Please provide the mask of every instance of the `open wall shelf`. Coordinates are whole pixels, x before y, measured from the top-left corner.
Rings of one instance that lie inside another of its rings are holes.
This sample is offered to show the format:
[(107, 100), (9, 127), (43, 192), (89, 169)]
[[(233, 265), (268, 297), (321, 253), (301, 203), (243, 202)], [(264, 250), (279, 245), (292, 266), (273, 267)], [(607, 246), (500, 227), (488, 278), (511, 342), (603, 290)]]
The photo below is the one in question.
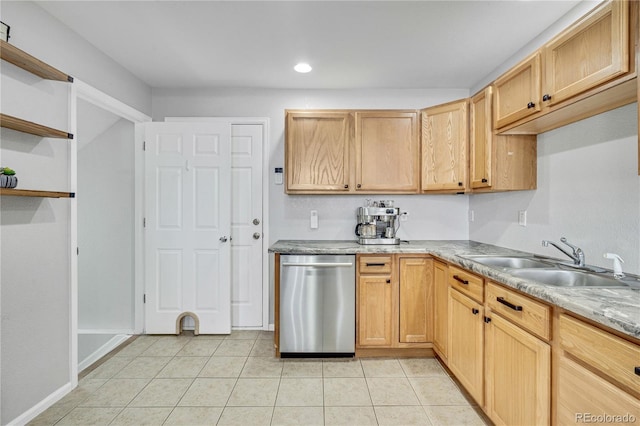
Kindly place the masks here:
[(4, 188), (0, 188), (0, 195), (3, 196), (35, 197), (54, 198), (75, 198), (75, 193), (71, 192), (46, 191), (38, 190), (28, 190), (20, 189)]
[(0, 113), (0, 127), (7, 128), (22, 132), (44, 137), (67, 139), (73, 139), (73, 134), (60, 130), (45, 126), (32, 122), (15, 117)]
[(0, 55), (1, 59), (11, 63), (27, 71), (44, 79), (71, 82), (73, 82), (73, 77), (70, 76), (47, 64), (5, 41), (0, 39)]

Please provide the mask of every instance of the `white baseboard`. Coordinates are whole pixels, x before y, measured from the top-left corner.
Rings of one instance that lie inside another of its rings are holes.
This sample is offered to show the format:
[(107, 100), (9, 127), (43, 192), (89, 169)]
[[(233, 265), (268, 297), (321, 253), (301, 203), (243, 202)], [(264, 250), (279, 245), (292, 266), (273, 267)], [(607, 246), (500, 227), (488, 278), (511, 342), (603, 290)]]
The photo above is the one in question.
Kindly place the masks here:
[(114, 349), (129, 338), (132, 335), (128, 334), (118, 334), (111, 339), (82, 361), (79, 362), (78, 367), (78, 372), (82, 371), (94, 363)]
[(27, 411), (11, 421), (7, 423), (7, 426), (23, 426), (35, 418), (70, 392), (73, 388), (71, 383), (67, 383), (46, 397)]
[(269, 324), (268, 327), (268, 331), (275, 331), (275, 325), (273, 324)]

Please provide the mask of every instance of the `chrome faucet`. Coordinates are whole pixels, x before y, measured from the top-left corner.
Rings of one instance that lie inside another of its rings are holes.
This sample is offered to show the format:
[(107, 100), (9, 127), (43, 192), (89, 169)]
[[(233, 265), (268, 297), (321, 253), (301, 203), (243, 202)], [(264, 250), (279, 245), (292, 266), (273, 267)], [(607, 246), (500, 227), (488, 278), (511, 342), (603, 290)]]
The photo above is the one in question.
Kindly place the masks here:
[(560, 241), (571, 248), (573, 253), (572, 254), (568, 252), (564, 249), (552, 241), (542, 240), (542, 245), (547, 248), (550, 244), (559, 250), (567, 256), (572, 259), (576, 266), (585, 267), (585, 257), (584, 253), (582, 249), (569, 243), (565, 237), (561, 237)]

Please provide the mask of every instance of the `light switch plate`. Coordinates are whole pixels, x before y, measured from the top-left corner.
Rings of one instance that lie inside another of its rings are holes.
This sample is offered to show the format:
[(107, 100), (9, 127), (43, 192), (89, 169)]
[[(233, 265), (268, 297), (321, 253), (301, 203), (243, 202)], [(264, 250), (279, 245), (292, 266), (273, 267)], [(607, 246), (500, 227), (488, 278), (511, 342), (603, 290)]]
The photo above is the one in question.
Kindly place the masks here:
[(311, 210), (310, 213), (310, 228), (313, 229), (318, 229), (318, 214), (317, 210)]
[(518, 214), (518, 224), (521, 226), (526, 227), (527, 225), (527, 212), (526, 210), (524, 211), (519, 211)]

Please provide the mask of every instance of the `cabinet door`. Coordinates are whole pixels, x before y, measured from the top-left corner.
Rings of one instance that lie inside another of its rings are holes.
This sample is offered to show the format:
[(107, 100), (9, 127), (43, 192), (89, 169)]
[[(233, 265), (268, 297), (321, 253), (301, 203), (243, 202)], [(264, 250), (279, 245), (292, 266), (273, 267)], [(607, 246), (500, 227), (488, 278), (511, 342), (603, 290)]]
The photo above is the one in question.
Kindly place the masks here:
[(422, 191), (442, 191), (461, 192), (466, 189), (467, 177), (467, 167), (468, 135), (469, 131), (468, 124), (468, 99), (458, 101), (422, 110)]
[(436, 350), (445, 361), (447, 357), (448, 309), (448, 278), (447, 265), (436, 260), (434, 263), (434, 337), (433, 341)]
[(433, 341), (433, 260), (425, 257), (399, 257), (399, 264), (399, 342), (404, 343), (424, 343)]
[(529, 57), (519, 64), (497, 79), (494, 83), (495, 90), (494, 95), (494, 116), (495, 124), (494, 128), (498, 129), (506, 125), (528, 116), (540, 110), (541, 73), (540, 64), (540, 53), (536, 52), (535, 54)]
[(470, 105), (470, 184), (471, 188), (477, 188), (490, 187), (492, 184), (492, 143), (493, 139), (492, 130), (492, 96), (493, 88), (489, 86), (471, 98)]
[(481, 407), (484, 403), (483, 398), (483, 351), (484, 347), (483, 328), (483, 306), (452, 288), (449, 288), (449, 305), (448, 366), (467, 391)]
[[(557, 376), (556, 415), (555, 425), (563, 425), (593, 423), (624, 424), (632, 424), (640, 418), (640, 401), (592, 372), (565, 357), (561, 356), (558, 363)], [(595, 416), (608, 415), (610, 419), (604, 420)]]
[(543, 101), (553, 104), (569, 98), (627, 72), (629, 68), (629, 41), (628, 15), (629, 3), (622, 1), (608, 1), (588, 15), (583, 20), (555, 38), (545, 46), (543, 51), (545, 68), (544, 81), (545, 95)]
[(350, 112), (316, 112), (288, 111), (286, 120), (285, 155), (286, 189), (288, 193), (312, 193), (316, 191), (349, 191), (350, 173), (349, 164), (352, 129), (352, 121)]
[(356, 113), (356, 191), (386, 191), (394, 193), (417, 193), (419, 189), (419, 163), (420, 147), (417, 122), (417, 112), (399, 111), (370, 111)]
[(365, 346), (391, 347), (392, 343), (393, 286), (391, 276), (389, 275), (361, 275), (358, 280), (358, 345)]
[(551, 402), (550, 381), (550, 346), (494, 313), (490, 318), (490, 322), (485, 326), (486, 336), (485, 356), (486, 368), (485, 374), (488, 415), (496, 425), (550, 425), (550, 406)]

